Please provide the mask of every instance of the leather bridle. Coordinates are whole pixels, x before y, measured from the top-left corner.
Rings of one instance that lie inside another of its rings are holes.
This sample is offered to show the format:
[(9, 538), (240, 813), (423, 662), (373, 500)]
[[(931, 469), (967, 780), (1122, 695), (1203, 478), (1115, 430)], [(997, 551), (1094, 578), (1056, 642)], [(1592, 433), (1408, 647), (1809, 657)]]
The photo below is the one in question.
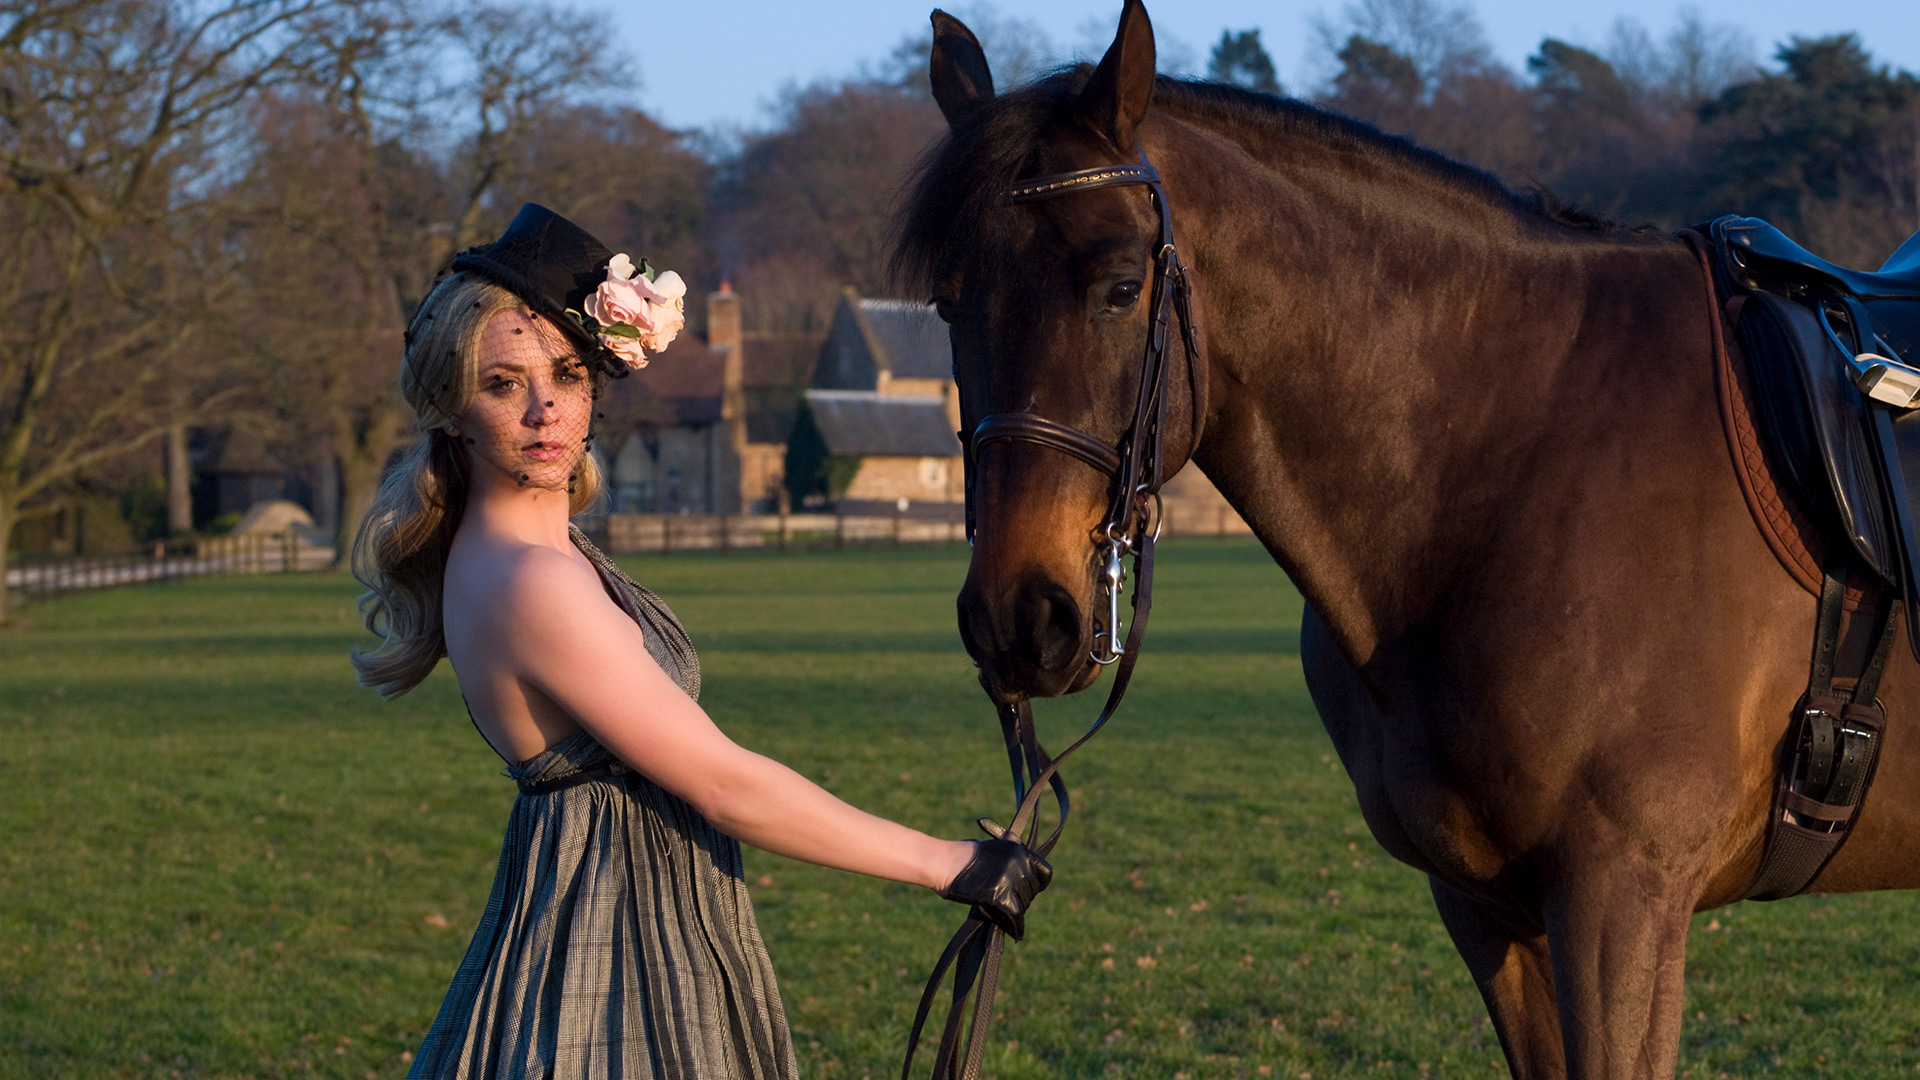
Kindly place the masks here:
[[(1112, 186), (1146, 185), (1159, 221), (1150, 298), (1148, 338), (1131, 422), (1117, 445), (1029, 411), (991, 414), (960, 434), (965, 451), (966, 528), (971, 542), (976, 524), (975, 477), (981, 452), (995, 444), (1026, 442), (1064, 453), (1109, 477), (1109, 507), (1102, 523), (1093, 533), (1094, 554), (1104, 563), (1100, 586), (1107, 600), (1106, 619), (1095, 637), (1094, 663), (1117, 664), (1108, 698), (1093, 725), (1056, 758), (1049, 756), (1036, 737), (1029, 701), (1024, 697), (998, 706), (1013, 779), (1016, 814), (1006, 828), (982, 817), (980, 824), (991, 836), (1018, 839), (1044, 859), (1060, 839), (1071, 804), (1058, 767), (1105, 725), (1117, 709), (1129, 683), (1150, 611), (1154, 545), (1159, 531), (1158, 493), (1163, 480), (1165, 422), (1170, 374), (1171, 322), (1177, 317), (1191, 375), (1198, 353), (1191, 315), (1191, 284), (1174, 242), (1172, 212), (1158, 174), (1143, 153), (1138, 165), (1109, 165), (1015, 182), (1006, 194), (1013, 204), (1029, 203)], [(975, 1080), (983, 1057), (1005, 933), (977, 906), (945, 948), (924, 990), (913, 1026), (901, 1077), (907, 1080), (921, 1033), (948, 969), (954, 970), (952, 999), (932, 1073), (933, 1080)], [(1123, 632), (1119, 603), (1126, 577), (1122, 557), (1134, 558), (1134, 622)], [(1059, 817), (1050, 835), (1039, 841), (1038, 802), (1046, 789), (1054, 794)], [(1191, 441), (1197, 447), (1202, 426), (1197, 383)], [(968, 995), (977, 988), (969, 1031), (962, 1033)]]
[[(1109, 505), (1105, 519), (1093, 536), (1097, 551), (1105, 556), (1101, 587), (1108, 597), (1108, 617), (1095, 638), (1094, 662), (1108, 665), (1120, 659), (1122, 630), (1117, 606), (1123, 583), (1122, 554), (1133, 551), (1150, 522), (1158, 530), (1157, 499), (1162, 477), (1163, 444), (1170, 372), (1170, 322), (1177, 316), (1190, 367), (1197, 353), (1190, 311), (1190, 280), (1175, 246), (1171, 208), (1158, 174), (1142, 153), (1140, 164), (1102, 166), (1016, 182), (1006, 194), (1013, 204), (1032, 203), (1105, 187), (1146, 185), (1159, 223), (1149, 300), (1149, 331), (1133, 415), (1117, 447), (1078, 429), (1030, 412), (993, 413), (960, 434), (965, 448), (966, 533), (971, 542), (977, 522), (975, 483), (978, 457), (990, 444), (1026, 442), (1066, 453), (1109, 477)], [(1195, 409), (1193, 443), (1198, 442), (1201, 417)], [(1198, 386), (1191, 389), (1198, 402)]]

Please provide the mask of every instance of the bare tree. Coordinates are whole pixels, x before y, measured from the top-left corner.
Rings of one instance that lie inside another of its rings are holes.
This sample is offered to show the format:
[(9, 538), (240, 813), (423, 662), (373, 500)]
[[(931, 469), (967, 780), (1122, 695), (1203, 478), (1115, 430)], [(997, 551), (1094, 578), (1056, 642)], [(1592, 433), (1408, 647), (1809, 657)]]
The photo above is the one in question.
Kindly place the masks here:
[(1476, 165), (1509, 176), (1537, 176), (1541, 150), (1530, 93), (1509, 72), (1497, 65), (1450, 63), (1438, 77), (1429, 79), (1413, 59), (1380, 41), (1352, 32), (1334, 54), (1340, 68), (1317, 100), (1326, 107), (1366, 121)]
[(1316, 16), (1311, 25), (1323, 55), (1336, 58), (1357, 39), (1382, 46), (1410, 63), (1421, 80), (1424, 93), (1433, 94), (1447, 77), (1476, 72), (1485, 73), (1498, 69), (1482, 25), (1469, 3), (1448, 4), (1445, 0), (1352, 0), (1342, 6), (1339, 17)]
[(557, 110), (595, 92), (625, 84), (637, 88), (637, 78), (603, 47), (604, 30), (589, 14), (546, 4), (520, 5), (501, 3), (464, 8), (441, 23), (465, 77), (458, 77), (441, 92), (456, 125), (464, 112), (468, 121), (466, 144), (456, 158), (460, 201), (445, 258), (494, 232), (485, 212), (504, 171), (536, 127), (549, 121)]
[[(975, 1), (952, 9), (976, 34), (985, 49), (996, 86), (1002, 92), (1035, 79), (1069, 58), (1037, 22), (1001, 13), (993, 4)], [(931, 90), (926, 73), (933, 39), (930, 23), (899, 41), (882, 62), (867, 68), (852, 81), (890, 84), (931, 102)], [(1095, 20), (1105, 23), (1103, 43), (1111, 40), (1113, 29), (1111, 21)], [(786, 96), (790, 100), (803, 89), (790, 88)]]
[[(263, 298), (290, 296), (292, 301), (255, 303), (241, 335), (263, 368), (287, 426), (310, 431), (338, 469), (342, 494), (337, 549), (346, 552), (392, 454), (415, 434), (394, 378), (405, 323), (441, 268), (456, 253), (495, 234), (514, 209), (498, 199), (503, 182), (539, 168), (526, 160), (529, 147), (574, 98), (617, 84), (625, 73), (607, 58), (586, 16), (548, 7), (486, 6), (435, 21), (396, 17), (348, 48), (324, 89), (263, 101), (248, 185), (256, 200), (248, 234), (253, 287)], [(431, 70), (450, 73), (439, 83), (418, 77)]]
[(675, 270), (691, 284), (713, 281), (718, 270), (712, 249), (708, 205), (713, 166), (692, 134), (667, 129), (636, 108), (620, 106), (579, 105), (553, 110), (521, 140), (497, 183), (495, 203), (502, 214), (527, 201), (549, 206), (585, 227), (616, 250), (647, 257), (656, 267)]
[(748, 139), (738, 156), (723, 165), (716, 193), (720, 241), (750, 306), (745, 313), (758, 330), (794, 330), (821, 328), (843, 285), (874, 291), (886, 285), (890, 210), (915, 159), (945, 126), (931, 100), (887, 83), (855, 82), (792, 90), (777, 129)]
[(417, 214), (424, 209), (430, 222), (447, 212), (440, 174), (397, 145), (377, 146), (365, 132), (354, 132), (355, 113), (332, 110), (323, 100), (305, 96), (263, 102), (256, 112), (257, 146), (246, 186), (256, 203), (246, 219), (250, 303), (230, 328), (235, 342), (255, 360), (262, 390), (282, 427), (324, 449), (321, 464), (339, 467), (343, 489), (343, 521), (364, 505), (384, 463), (406, 434), (406, 416), (392, 376), (398, 345), (402, 289), (423, 285), (431, 268), (406, 265), (429, 263), (431, 256), (405, 249), (406, 239), (420, 240)]
[(1626, 85), (1642, 97), (1644, 106), (1664, 118), (1690, 117), (1700, 106), (1737, 82), (1750, 81), (1760, 74), (1752, 37), (1737, 25), (1708, 23), (1696, 7), (1684, 7), (1672, 28), (1658, 43), (1642, 23), (1625, 16), (1615, 22), (1605, 48), (1601, 52)]
[[(16, 5), (0, 34), (0, 217), (10, 242), (0, 249), (0, 308), (9, 314), (0, 333), (0, 565), (22, 516), (46, 511), (50, 499), (90, 468), (146, 445), (179, 419), (212, 408), (222, 396), (207, 377), (218, 360), (198, 328), (232, 288), (231, 259), (214, 231), (231, 164), (224, 152), (253, 94), (305, 78), (322, 65), (322, 50), (310, 33), (354, 0), (236, 0), (202, 5), (153, 0), (68, 0)], [(0, 588), (0, 622), (8, 618), (4, 590)]]

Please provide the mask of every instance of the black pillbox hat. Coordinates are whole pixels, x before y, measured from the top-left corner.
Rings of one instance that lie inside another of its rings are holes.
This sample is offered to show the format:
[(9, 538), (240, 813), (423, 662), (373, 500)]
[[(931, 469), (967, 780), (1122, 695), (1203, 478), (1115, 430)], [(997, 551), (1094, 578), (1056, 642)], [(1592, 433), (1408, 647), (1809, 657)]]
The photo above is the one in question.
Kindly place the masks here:
[(550, 320), (582, 348), (582, 358), (595, 363), (614, 376), (625, 376), (629, 369), (566, 311), (584, 311), (584, 302), (603, 282), (614, 253), (591, 234), (543, 205), (525, 203), (502, 235), (493, 243), (468, 250), (453, 258), (448, 270), (474, 272), (518, 295), (534, 311)]

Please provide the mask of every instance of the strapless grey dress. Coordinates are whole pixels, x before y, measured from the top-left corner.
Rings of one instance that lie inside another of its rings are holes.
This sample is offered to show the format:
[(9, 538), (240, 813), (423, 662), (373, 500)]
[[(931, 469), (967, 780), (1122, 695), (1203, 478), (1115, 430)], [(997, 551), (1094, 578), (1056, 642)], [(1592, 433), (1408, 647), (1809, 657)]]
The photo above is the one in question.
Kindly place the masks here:
[[(789, 1080), (797, 1075), (791, 1039), (772, 968), (744, 886), (740, 846), (680, 799), (635, 772), (521, 797), (511, 811), (496, 877), (481, 921), (450, 990), (411, 1067), (409, 1079), (628, 1078), (667, 1080)], [(610, 593), (643, 629), (648, 651), (696, 699), (700, 688), (699, 660), (682, 626), (661, 599), (634, 582), (575, 530), (574, 541), (598, 569)], [(582, 729), (506, 772), (521, 784), (547, 784), (610, 764), (614, 757)]]

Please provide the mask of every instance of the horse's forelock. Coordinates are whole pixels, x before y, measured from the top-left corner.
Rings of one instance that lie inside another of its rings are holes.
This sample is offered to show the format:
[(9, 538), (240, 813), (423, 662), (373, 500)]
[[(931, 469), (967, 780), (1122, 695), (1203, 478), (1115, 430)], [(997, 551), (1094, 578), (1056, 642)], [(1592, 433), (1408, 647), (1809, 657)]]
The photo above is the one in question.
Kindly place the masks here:
[(1092, 70), (1088, 64), (1062, 69), (1029, 85), (979, 104), (922, 156), (906, 188), (895, 225), (897, 241), (891, 269), (897, 284), (931, 293), (957, 265), (992, 267), (998, 260), (1011, 257), (1011, 223), (1005, 193), (1031, 159), (1043, 132), (1067, 116)]

